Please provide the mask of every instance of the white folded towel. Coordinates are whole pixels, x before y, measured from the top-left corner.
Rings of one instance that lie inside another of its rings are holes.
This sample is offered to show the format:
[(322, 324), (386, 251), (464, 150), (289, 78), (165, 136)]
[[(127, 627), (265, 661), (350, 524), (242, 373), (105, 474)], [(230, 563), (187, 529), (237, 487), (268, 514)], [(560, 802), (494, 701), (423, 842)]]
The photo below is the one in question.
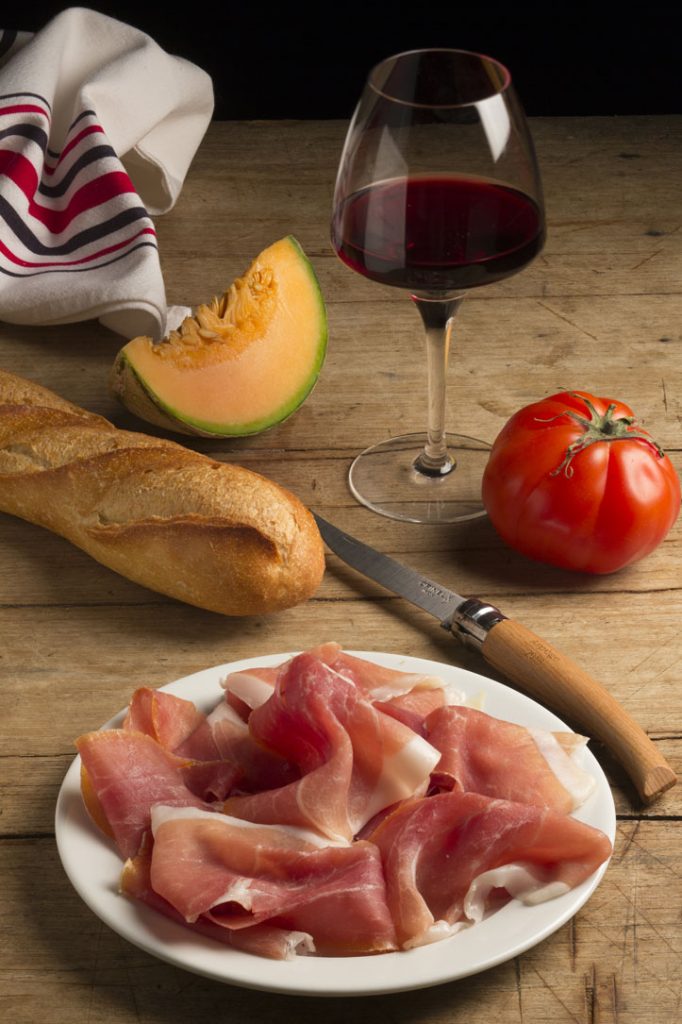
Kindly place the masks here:
[(61, 13), (35, 35), (0, 30), (0, 319), (14, 323), (50, 325), (99, 318), (105, 325), (129, 338), (142, 333), (159, 339), (165, 332), (168, 313), (152, 215), (164, 212), (174, 205), (193, 157), (209, 123), (213, 108), (213, 90), (209, 75), (183, 59), (166, 54), (147, 34), (92, 10), (72, 8)]

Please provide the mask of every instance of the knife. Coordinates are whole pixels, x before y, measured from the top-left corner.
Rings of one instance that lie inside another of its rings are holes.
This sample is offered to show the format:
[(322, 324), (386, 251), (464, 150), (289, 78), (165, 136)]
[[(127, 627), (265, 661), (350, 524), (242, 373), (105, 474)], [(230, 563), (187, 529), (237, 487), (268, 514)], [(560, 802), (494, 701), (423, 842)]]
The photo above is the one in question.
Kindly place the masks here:
[(532, 696), (580, 725), (589, 735), (605, 744), (622, 764), (644, 802), (650, 803), (677, 782), (676, 774), (647, 735), (607, 690), (571, 660), (518, 622), (508, 618), (496, 607), (477, 598), (466, 598), (432, 581), (338, 529), (320, 516), (313, 513), (322, 536), (328, 547), (348, 565), (437, 618), (444, 629), (481, 653), (485, 660)]

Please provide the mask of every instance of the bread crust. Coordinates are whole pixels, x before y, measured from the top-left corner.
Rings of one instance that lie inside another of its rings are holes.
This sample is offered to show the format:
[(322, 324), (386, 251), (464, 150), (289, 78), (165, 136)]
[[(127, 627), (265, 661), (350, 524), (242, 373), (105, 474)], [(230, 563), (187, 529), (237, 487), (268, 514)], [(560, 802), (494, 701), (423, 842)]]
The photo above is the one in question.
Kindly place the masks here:
[(292, 494), (268, 479), (242, 467), (220, 462), (166, 440), (115, 428), (109, 421), (73, 405), (41, 386), (0, 370), (0, 510), (20, 517), (63, 536), (109, 568), (153, 590), (206, 609), (232, 616), (260, 614), (284, 609), (308, 599), (319, 585), (324, 571), (324, 547), (312, 514)]

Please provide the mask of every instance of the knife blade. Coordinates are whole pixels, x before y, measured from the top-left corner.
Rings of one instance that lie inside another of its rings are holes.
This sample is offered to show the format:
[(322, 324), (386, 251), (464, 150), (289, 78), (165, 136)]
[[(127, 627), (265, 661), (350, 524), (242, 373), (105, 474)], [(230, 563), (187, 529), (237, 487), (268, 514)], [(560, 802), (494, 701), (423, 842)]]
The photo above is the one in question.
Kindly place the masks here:
[(440, 620), (442, 624), (448, 620), (465, 598), (453, 591), (446, 589), (409, 569), (395, 560), (342, 531), (313, 512), (322, 536), (330, 549), (348, 564), (394, 593), (398, 594)]
[(465, 597), (435, 582), (344, 532), (317, 514), (313, 513), (322, 536), (329, 549), (354, 569), (434, 616), (451, 634), (480, 652), (485, 660), (533, 697), (572, 720), (591, 737), (605, 744), (622, 764), (644, 802), (650, 803), (677, 782), (676, 774), (644, 731), (606, 689), (573, 661), (521, 624), (506, 617), (497, 607), (475, 597)]

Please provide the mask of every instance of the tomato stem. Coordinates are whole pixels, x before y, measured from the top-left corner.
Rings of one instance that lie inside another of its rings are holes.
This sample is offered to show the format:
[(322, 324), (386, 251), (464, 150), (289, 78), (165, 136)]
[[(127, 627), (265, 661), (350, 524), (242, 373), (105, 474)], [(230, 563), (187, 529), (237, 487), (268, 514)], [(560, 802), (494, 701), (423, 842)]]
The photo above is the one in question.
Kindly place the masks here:
[(547, 419), (537, 418), (538, 422), (551, 422), (565, 415), (568, 416), (583, 428), (584, 433), (567, 447), (563, 462), (549, 474), (554, 477), (563, 471), (567, 479), (573, 475), (574, 469), (571, 464), (575, 456), (594, 443), (636, 439), (641, 439), (654, 448), (659, 458), (664, 457), (663, 449), (647, 434), (637, 427), (634, 416), (626, 416), (614, 417), (616, 403), (610, 403), (605, 412), (600, 414), (589, 399), (584, 396), (569, 392), (573, 397), (580, 398), (585, 404), (589, 413), (589, 419), (570, 409)]

